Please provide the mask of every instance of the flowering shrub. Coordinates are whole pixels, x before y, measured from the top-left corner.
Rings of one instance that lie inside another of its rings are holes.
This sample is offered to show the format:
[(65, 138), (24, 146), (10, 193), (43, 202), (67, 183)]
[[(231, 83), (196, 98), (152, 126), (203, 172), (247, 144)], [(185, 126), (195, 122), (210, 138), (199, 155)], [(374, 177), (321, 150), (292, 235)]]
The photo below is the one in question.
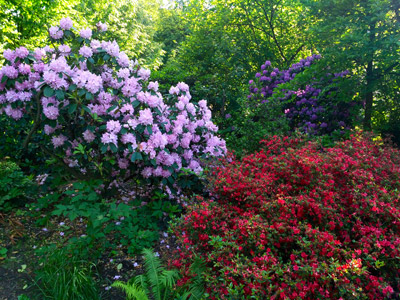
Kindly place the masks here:
[(261, 73), (256, 73), (256, 81), (250, 80), (250, 94), (248, 97), (248, 104), (254, 106), (277, 101), (282, 103), (282, 108), (281, 115), (284, 114), (287, 119), (292, 130), (298, 128), (307, 133), (315, 135), (330, 134), (335, 131), (340, 131), (352, 128), (355, 120), (354, 116), (357, 110), (357, 103), (352, 100), (353, 95), (351, 86), (344, 88), (343, 85), (351, 82), (347, 76), (350, 73), (347, 71), (331, 74), (328, 67), (321, 68), (318, 62), (322, 57), (319, 55), (314, 55), (302, 60), (298, 63), (293, 64), (289, 69), (280, 71), (278, 68), (272, 68), (271, 64), (268, 60), (261, 67)]
[(38, 130), (43, 135), (41, 145), (46, 152), (53, 155), (77, 176), (113, 178), (148, 178), (157, 183), (161, 182), (172, 187), (183, 169), (188, 169), (196, 173), (201, 172), (200, 157), (222, 156), (226, 152), (225, 142), (216, 136), (217, 127), (211, 122), (211, 114), (206, 101), (192, 102), (188, 87), (184, 82), (170, 88), (169, 95), (164, 98), (158, 91), (158, 83), (149, 81), (150, 71), (142, 68), (128, 58), (115, 41), (100, 41), (101, 35), (108, 28), (100, 22), (95, 30), (88, 28), (76, 31), (70, 19), (64, 17), (59, 25), (50, 27), (49, 32), (51, 45), (31, 52), (22, 46), (14, 51), (7, 50), (3, 53), (7, 63), (0, 71), (0, 111), (16, 120), (33, 119), (34, 123), (25, 141), (24, 147)]
[(400, 151), (380, 144), (365, 136), (355, 135), (331, 148), (321, 148), (316, 142), (306, 142), (298, 138), (272, 138), (263, 142), (263, 149), (258, 153), (244, 157), (242, 161), (227, 161), (212, 174), (218, 201), (209, 201), (199, 198), (199, 204), (191, 206), (185, 215), (174, 225), (174, 230), (182, 247), (179, 258), (172, 262), (187, 276), (182, 280), (190, 280), (191, 276), (187, 266), (197, 255), (205, 260), (208, 267), (205, 280), (210, 299), (231, 299), (235, 296), (239, 299), (383, 299), (400, 292)]

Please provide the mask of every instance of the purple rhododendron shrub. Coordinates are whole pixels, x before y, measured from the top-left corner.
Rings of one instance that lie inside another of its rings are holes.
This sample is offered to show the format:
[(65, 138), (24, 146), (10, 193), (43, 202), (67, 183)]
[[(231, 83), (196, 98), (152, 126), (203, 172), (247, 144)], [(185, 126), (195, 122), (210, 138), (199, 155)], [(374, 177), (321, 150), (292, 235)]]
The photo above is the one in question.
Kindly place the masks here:
[(320, 55), (312, 55), (294, 64), (285, 70), (280, 70), (272, 67), (270, 61), (266, 61), (261, 67), (261, 72), (255, 73), (256, 80), (250, 80), (249, 85), (250, 94), (248, 96), (248, 104), (252, 106), (268, 105), (270, 101), (279, 101), (282, 106), (281, 114), (287, 119), (292, 130), (298, 129), (308, 134), (317, 135), (331, 134), (334, 132), (342, 133), (346, 130), (354, 128), (354, 124), (357, 119), (359, 105), (358, 101), (353, 100), (354, 96), (349, 71), (345, 71), (333, 74), (329, 67), (322, 64)]
[(73, 174), (77, 176), (112, 178), (111, 180), (121, 180), (129, 178), (140, 178), (152, 183), (161, 183), (165, 186), (173, 187), (183, 170), (189, 170), (197, 174), (202, 171), (201, 158), (224, 156), (226, 149), (225, 142), (216, 135), (218, 128), (211, 120), (211, 113), (205, 100), (197, 102), (192, 101), (188, 85), (180, 83), (170, 88), (169, 95), (163, 96), (158, 90), (158, 83), (149, 81), (150, 71), (140, 66), (123, 52), (115, 41), (101, 41), (102, 33), (107, 30), (106, 24), (98, 23), (95, 30), (88, 28), (77, 31), (68, 17), (60, 20), (60, 25), (50, 27), (49, 34), (50, 46), (30, 51), (23, 47), (13, 50), (4, 50), (5, 65), (0, 71), (0, 112), (16, 120), (24, 119), (34, 121), (25, 141), (25, 147), (35, 133), (42, 136), (42, 148), (55, 157)]

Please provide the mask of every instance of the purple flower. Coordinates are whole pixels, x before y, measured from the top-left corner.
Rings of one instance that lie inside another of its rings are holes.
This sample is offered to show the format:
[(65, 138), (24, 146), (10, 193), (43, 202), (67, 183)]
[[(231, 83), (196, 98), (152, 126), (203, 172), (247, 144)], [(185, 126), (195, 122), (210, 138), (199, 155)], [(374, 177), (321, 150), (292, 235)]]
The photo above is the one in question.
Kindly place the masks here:
[(79, 53), (81, 55), (87, 58), (91, 57), (93, 54), (92, 49), (86, 46), (84, 46), (80, 48)]
[(63, 31), (57, 26), (51, 26), (49, 30), (49, 33), (52, 38), (56, 40), (59, 39), (61, 39), (63, 36)]
[(119, 132), (121, 129), (121, 125), (119, 121), (110, 120), (109, 122), (108, 120), (106, 127), (108, 132), (111, 132), (115, 134), (119, 133)]
[(107, 132), (105, 134), (104, 132), (101, 138), (101, 142), (104, 144), (109, 144), (111, 143), (117, 146), (118, 140), (118, 138), (116, 134)]
[(151, 125), (153, 122), (153, 118), (151, 110), (147, 108), (148, 109), (146, 109), (139, 111), (139, 120), (138, 118), (139, 123), (143, 124), (144, 125)]
[(83, 132), (83, 136), (84, 140), (88, 142), (89, 143), (90, 143), (95, 140), (95, 136), (93, 132), (89, 130), (85, 130), (87, 131)]
[(18, 57), (22, 59), (26, 58), (29, 54), (29, 51), (24, 47), (20, 47), (16, 49), (15, 52), (16, 57)]
[(99, 22), (96, 24), (98, 30), (101, 32), (103, 32), (107, 31), (107, 25), (103, 23)]
[(67, 138), (65, 136), (61, 134), (62, 135), (56, 136), (55, 135), (52, 139), (52, 141), (54, 148), (57, 148), (63, 145), (67, 140)]
[(60, 21), (60, 27), (64, 30), (68, 30), (72, 28), (73, 27), (73, 23), (71, 19), (67, 17), (66, 18), (62, 18)]
[(92, 30), (89, 28), (85, 28), (87, 29), (82, 29), (79, 33), (79, 34), (82, 38), (89, 39), (91, 38), (92, 34)]

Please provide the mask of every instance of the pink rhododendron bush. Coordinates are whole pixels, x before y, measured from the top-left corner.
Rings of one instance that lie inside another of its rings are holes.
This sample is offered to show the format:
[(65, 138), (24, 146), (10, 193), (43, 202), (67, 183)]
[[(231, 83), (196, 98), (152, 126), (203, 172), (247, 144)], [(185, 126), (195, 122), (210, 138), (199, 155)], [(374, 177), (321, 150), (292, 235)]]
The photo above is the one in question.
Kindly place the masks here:
[(24, 143), (25, 147), (34, 135), (41, 135), (41, 146), (44, 151), (53, 155), (75, 176), (98, 177), (113, 179), (140, 178), (152, 183), (162, 183), (171, 187), (175, 186), (180, 173), (185, 169), (197, 174), (203, 170), (199, 159), (224, 155), (226, 151), (225, 142), (215, 135), (218, 128), (211, 122), (211, 113), (205, 100), (197, 102), (192, 101), (188, 85), (180, 83), (170, 89), (169, 94), (163, 97), (158, 90), (158, 83), (149, 81), (150, 71), (141, 67), (123, 52), (115, 41), (102, 41), (101, 37), (107, 26), (98, 22), (96, 30), (87, 28), (79, 31), (74, 28), (71, 19), (63, 18), (58, 26), (52, 26), (49, 30), (49, 46), (31, 51), (23, 47), (17, 49), (4, 51), (5, 65), (0, 71), (0, 112), (16, 120), (30, 119), (34, 123)]

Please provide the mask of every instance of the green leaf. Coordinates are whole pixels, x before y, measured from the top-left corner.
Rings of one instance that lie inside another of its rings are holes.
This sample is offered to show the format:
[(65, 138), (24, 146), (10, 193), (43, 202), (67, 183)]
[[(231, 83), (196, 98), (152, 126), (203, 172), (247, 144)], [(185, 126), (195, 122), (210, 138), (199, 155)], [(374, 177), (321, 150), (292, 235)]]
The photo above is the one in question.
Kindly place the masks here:
[(78, 96), (82, 97), (82, 96), (86, 94), (86, 90), (84, 89), (80, 89), (78, 92)]
[(136, 100), (132, 102), (132, 104), (133, 108), (135, 108), (140, 105), (140, 101)]
[(76, 103), (72, 103), (74, 104), (70, 104), (68, 109), (68, 113), (71, 114), (72, 114), (76, 111), (77, 105)]
[(56, 91), (55, 93), (58, 100), (64, 100), (64, 92), (60, 90), (56, 90)]
[(71, 93), (72, 92), (76, 90), (77, 89), (77, 85), (75, 84), (71, 84), (68, 89)]
[(93, 94), (89, 92), (87, 92), (85, 97), (87, 101), (88, 100), (92, 100), (93, 98)]
[(136, 152), (134, 153), (133, 153), (131, 157), (131, 161), (134, 162), (137, 160), (142, 160), (143, 158), (140, 152)]
[(44, 96), (47, 97), (52, 97), (54, 95), (54, 91), (51, 87), (47, 86), (44, 88)]

